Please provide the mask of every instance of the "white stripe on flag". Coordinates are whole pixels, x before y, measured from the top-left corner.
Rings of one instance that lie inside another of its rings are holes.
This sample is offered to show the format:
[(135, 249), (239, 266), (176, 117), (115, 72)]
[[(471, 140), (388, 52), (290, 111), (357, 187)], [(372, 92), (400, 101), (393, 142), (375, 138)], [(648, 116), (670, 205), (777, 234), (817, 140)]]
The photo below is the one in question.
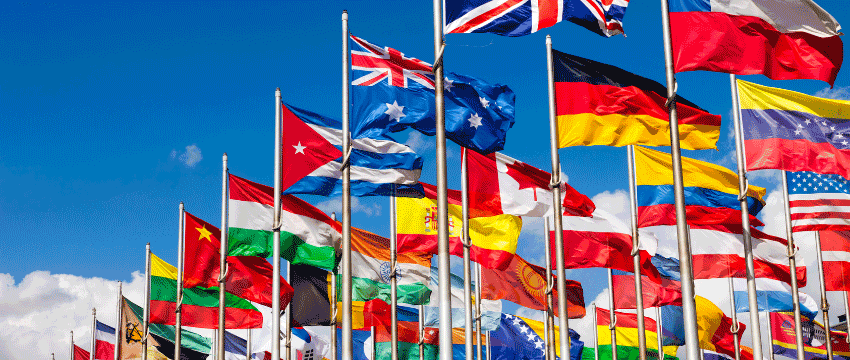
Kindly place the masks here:
[[(417, 184), (421, 170), (385, 169), (375, 169), (356, 166), (350, 166), (350, 177), (352, 181), (363, 181), (377, 184), (390, 183), (409, 185)], [(312, 177), (323, 177), (340, 179), (342, 174), (341, 169), (341, 163), (333, 161), (318, 168), (308, 175)]]
[[(351, 139), (353, 149), (384, 154), (390, 153), (415, 153), (412, 149), (405, 145), (392, 141), (367, 138)], [(330, 128), (311, 124), (306, 124), (309, 126), (333, 145), (338, 146), (342, 146), (342, 130)]]
[(810, 200), (850, 200), (850, 194), (840, 193), (816, 193), (812, 194), (789, 194), (789, 201)]
[(832, 206), (824, 205), (822, 206), (800, 206), (790, 207), (791, 214), (810, 213), (821, 213), (825, 212), (844, 213), (850, 213), (850, 206)]
[(274, 211), (274, 207), (263, 204), (249, 201), (245, 201), (229, 199), (228, 226), (243, 229), (272, 231)]
[(840, 262), (850, 262), (850, 252), (838, 251), (822, 251), (823, 262), (831, 261)]
[[(356, 251), (352, 251), (352, 261), (353, 267), (352, 272), (353, 276), (368, 279), (382, 283), (389, 284), (391, 267), (389, 262), (376, 259), (362, 254)], [(402, 285), (420, 282), (427, 286), (430, 280), (430, 268), (416, 264), (397, 262), (398, 280), (398, 284)]]

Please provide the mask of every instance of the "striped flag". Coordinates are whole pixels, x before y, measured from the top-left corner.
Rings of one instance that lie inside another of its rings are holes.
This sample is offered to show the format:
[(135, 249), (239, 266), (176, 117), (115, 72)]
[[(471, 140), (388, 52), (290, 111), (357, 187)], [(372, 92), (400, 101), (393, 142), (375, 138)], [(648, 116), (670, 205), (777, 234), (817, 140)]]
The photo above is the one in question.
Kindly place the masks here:
[(846, 179), (839, 175), (825, 174), (820, 174), (812, 172), (786, 172), (788, 186), (789, 202), (793, 232), (825, 230), (850, 230), (850, 182)]
[(113, 360), (114, 356), (114, 350), (116, 338), (115, 333), (115, 329), (98, 321), (96, 322), (95, 345), (95, 360)]
[(826, 291), (850, 291), (850, 263), (850, 232), (844, 231), (840, 232), (836, 231), (820, 231), (820, 236)]

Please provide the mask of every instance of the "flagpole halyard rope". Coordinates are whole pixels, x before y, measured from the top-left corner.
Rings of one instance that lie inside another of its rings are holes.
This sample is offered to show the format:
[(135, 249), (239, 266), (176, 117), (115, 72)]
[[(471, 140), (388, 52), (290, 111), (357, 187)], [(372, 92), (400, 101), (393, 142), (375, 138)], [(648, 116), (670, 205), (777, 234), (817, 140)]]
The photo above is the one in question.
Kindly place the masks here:
[(677, 96), (678, 84), (677, 80), (674, 79), (674, 88), (671, 96), (667, 99), (665, 103), (665, 107), (668, 108), (674, 103)]
[(343, 161), (340, 167), (340, 171), (341, 171), (350, 166), (350, 156), (353, 149), (353, 146), (349, 145), (349, 146), (346, 151)]
[(218, 279), (218, 282), (221, 283), (225, 282), (227, 277), (229, 274), (229, 264), (226, 264), (224, 272), (221, 274), (220, 275)]
[(445, 41), (443, 41), (440, 50), (439, 55), (436, 60), (433, 66), (432, 67), (432, 71), (436, 72), (436, 69), (442, 67), (443, 53), (444, 55), (445, 45)]

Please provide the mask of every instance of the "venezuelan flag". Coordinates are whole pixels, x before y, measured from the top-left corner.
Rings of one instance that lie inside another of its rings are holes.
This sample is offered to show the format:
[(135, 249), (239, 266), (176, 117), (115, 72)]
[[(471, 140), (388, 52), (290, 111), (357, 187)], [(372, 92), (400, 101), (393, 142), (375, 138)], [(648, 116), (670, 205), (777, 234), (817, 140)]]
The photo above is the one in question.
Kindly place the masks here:
[[(741, 224), (738, 179), (737, 174), (721, 166), (698, 160), (682, 157), (685, 202), (688, 223), (696, 225), (729, 224)], [(635, 147), (635, 157), (639, 227), (676, 224), (675, 218), (672, 159), (670, 154), (641, 147)], [(765, 188), (749, 186), (747, 194), (751, 225), (756, 226), (764, 225), (754, 216), (764, 207)]]
[[(625, 313), (615, 312), (616, 316), (616, 329), (617, 351), (618, 359), (626, 359), (631, 360), (638, 359), (640, 355), (638, 340), (638, 334), (637, 315)], [(612, 358), (612, 343), (611, 332), (609, 327), (610, 321), (610, 314), (609, 310), (601, 308), (596, 308), (597, 328), (597, 342), (600, 359), (608, 359)], [(656, 328), (657, 324), (653, 319), (646, 317), (644, 318), (647, 354), (649, 358), (658, 358), (658, 345)], [(676, 359), (676, 352), (679, 346), (664, 346), (663, 349), (665, 359)]]
[[(637, 145), (670, 146), (669, 115), (665, 106), (667, 95), (666, 87), (657, 82), (613, 66), (553, 50), (554, 74), (559, 147), (599, 145), (616, 146)], [(693, 150), (715, 149), (720, 130), (721, 116), (711, 114), (679, 96), (677, 102), (681, 148)]]

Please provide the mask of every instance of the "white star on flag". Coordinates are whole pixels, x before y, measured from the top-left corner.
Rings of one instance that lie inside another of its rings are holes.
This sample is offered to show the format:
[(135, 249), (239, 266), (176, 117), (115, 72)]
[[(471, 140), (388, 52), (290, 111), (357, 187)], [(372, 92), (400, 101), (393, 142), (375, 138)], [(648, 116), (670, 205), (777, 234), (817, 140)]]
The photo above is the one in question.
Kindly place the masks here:
[(485, 109), (488, 108), (489, 104), (489, 102), (486, 98), (482, 97), (479, 97), (479, 99), (482, 105)]
[(401, 118), (407, 116), (403, 112), (404, 107), (397, 104), (395, 100), (393, 104), (385, 103), (387, 107), (387, 111), (384, 113), (390, 116), (390, 119), (399, 122)]
[(544, 343), (538, 338), (534, 343), (536, 348), (541, 349), (543, 348), (542, 344)]
[(521, 321), (520, 319), (514, 317), (513, 320), (513, 325), (519, 325)]
[(470, 122), (470, 126), (476, 128), (482, 125), (482, 117), (478, 116), (477, 113), (473, 113), (468, 120)]
[(520, 327), (520, 331), (524, 334), (526, 334), (528, 332), (529, 328), (527, 326), (523, 325), (521, 326)]
[(450, 81), (447, 77), (445, 78), (444, 79), (444, 87), (445, 91), (451, 92), (451, 89), (454, 87), (453, 82), (455, 81), (451, 80)]
[(297, 145), (293, 145), (293, 146), (295, 149), (295, 154), (305, 154), (304, 151), (306, 148), (306, 146), (302, 146), (300, 142), (300, 140)]
[(534, 340), (536, 336), (535, 334), (531, 333), (530, 333), (525, 336), (527, 336), (527, 340), (530, 341)]
[(800, 135), (802, 131), (800, 130), (795, 130), (794, 133), (795, 131), (795, 135)]

